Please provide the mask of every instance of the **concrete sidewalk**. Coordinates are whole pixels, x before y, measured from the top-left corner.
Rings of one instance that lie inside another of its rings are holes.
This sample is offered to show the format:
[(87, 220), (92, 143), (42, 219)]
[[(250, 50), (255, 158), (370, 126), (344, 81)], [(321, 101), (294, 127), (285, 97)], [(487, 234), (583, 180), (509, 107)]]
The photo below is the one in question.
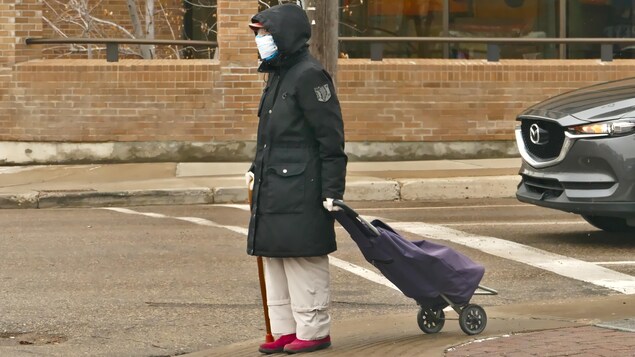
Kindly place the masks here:
[[(0, 208), (38, 208), (100, 206), (121, 206), (196, 204), (247, 202), (244, 175), (250, 163), (134, 163), (130, 164), (0, 167)], [(462, 198), (513, 197), (519, 178), (517, 173), (521, 163), (520, 157), (500, 159), (387, 162), (350, 162), (348, 167), (345, 201), (383, 201)]]
[[(598, 357), (635, 356), (635, 319), (624, 318), (635, 315), (635, 295), (614, 295), (581, 300), (553, 301), (540, 301), (531, 303), (499, 306), (484, 306), (488, 317), (487, 327), (481, 334), (474, 336), (465, 335), (460, 329), (457, 321), (447, 321), (442, 331), (436, 334), (424, 334), (418, 327), (416, 321), (416, 305), (412, 314), (388, 315), (349, 321), (335, 321), (332, 330), (333, 347), (311, 354), (318, 356), (425, 356), (468, 357), (483, 357), (504, 356), (509, 357), (542, 356), (593, 356)], [(253, 340), (189, 354), (188, 357), (238, 356), (258, 356), (257, 346), (264, 341), (264, 336), (262, 340)], [(446, 315), (448, 319), (457, 317), (455, 313), (451, 312)]]

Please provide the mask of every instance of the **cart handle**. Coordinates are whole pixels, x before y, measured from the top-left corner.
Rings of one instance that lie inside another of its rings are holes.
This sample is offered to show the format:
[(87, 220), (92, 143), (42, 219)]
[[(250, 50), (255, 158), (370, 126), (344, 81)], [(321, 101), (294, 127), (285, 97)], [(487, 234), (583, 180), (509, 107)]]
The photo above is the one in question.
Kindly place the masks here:
[(362, 217), (355, 211), (341, 200), (337, 199), (333, 199), (333, 205), (342, 208), (343, 210), (350, 218), (357, 219), (365, 225), (367, 229), (368, 229), (376, 236), (380, 236), (380, 233), (376, 227), (372, 225), (372, 224)]

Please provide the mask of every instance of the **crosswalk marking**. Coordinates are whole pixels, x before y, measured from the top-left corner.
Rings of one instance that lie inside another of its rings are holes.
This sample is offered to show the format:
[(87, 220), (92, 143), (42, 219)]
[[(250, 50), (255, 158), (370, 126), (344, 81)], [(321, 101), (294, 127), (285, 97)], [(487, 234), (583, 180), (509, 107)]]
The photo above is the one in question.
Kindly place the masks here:
[(425, 238), (448, 241), (483, 251), (483, 252), (507, 259), (523, 263), (570, 278), (604, 287), (626, 294), (635, 294), (635, 277), (605, 268), (598, 265), (513, 242), (497, 238), (475, 235), (445, 227), (418, 222), (391, 222), (390, 225), (397, 231), (409, 232)]
[[(475, 235), (439, 225), (435, 225), (418, 222), (390, 222), (391, 226), (397, 231), (409, 232), (429, 239), (450, 241), (500, 257), (530, 265), (545, 270), (570, 278), (590, 283), (626, 294), (635, 294), (635, 277), (605, 268), (599, 265), (624, 264), (629, 264), (633, 262), (587, 262), (498, 238)], [(200, 225), (227, 229), (243, 235), (247, 235), (247, 228), (237, 226), (223, 225), (206, 219), (194, 217), (176, 217), (155, 213), (146, 213), (124, 208), (100, 208), (121, 213), (140, 215), (155, 218), (167, 218), (181, 220)], [(384, 277), (372, 271), (334, 257), (330, 256), (330, 264), (379, 284), (398, 290), (393, 284)], [(248, 205), (224, 205), (227, 207), (244, 210), (249, 210)]]
[(598, 262), (592, 262), (593, 264), (600, 265), (635, 265), (635, 261), (602, 261)]
[[(226, 229), (246, 236), (248, 233), (248, 229), (243, 227), (223, 225), (213, 221), (196, 217), (181, 217), (162, 215), (164, 214), (141, 212), (124, 208), (117, 208), (109, 207), (107, 208), (99, 208), (101, 209), (113, 211), (118, 213), (139, 215), (154, 218), (162, 218), (175, 219), (184, 221), (199, 225)], [(367, 269), (329, 255), (329, 260), (330, 264), (344, 270), (376, 283), (383, 285), (396, 290), (401, 291), (383, 276)], [(248, 207), (245, 205), (226, 205), (233, 208), (244, 209), (243, 206)]]
[(400, 291), (396, 286), (385, 277), (365, 268), (358, 266), (354, 264), (337, 258), (329, 254), (329, 260), (330, 264), (364, 278), (368, 280), (390, 288), (395, 290)]
[[(483, 226), (525, 226), (530, 222), (515, 222), (511, 221), (505, 222), (488, 222), (485, 221), (481, 222), (457, 223), (444, 223), (440, 225), (450, 227), (460, 227)], [(581, 220), (577, 221), (569, 220), (567, 221), (536, 221), (537, 224), (544, 225), (574, 225), (581, 224), (589, 226), (589, 224), (585, 221)]]
[(206, 219), (195, 217), (177, 217), (154, 213), (140, 212), (129, 209), (123, 208), (108, 207), (99, 209), (109, 210), (121, 213), (138, 215), (150, 217), (155, 218), (167, 218), (180, 220), (204, 226), (208, 226), (222, 228), (230, 230), (235, 232), (241, 234), (247, 235), (247, 228), (236, 226), (223, 225)]

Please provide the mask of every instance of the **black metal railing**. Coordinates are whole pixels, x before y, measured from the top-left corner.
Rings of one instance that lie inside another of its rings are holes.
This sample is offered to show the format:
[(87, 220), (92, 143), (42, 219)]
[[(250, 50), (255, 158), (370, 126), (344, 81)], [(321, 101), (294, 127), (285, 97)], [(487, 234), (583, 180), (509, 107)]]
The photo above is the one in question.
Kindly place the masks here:
[[(365, 42), (370, 43), (370, 59), (374, 61), (381, 61), (383, 57), (383, 48), (385, 43), (441, 43), (447, 46), (453, 43), (484, 43), (487, 47), (487, 60), (495, 62), (500, 60), (500, 45), (507, 44), (515, 45), (522, 44), (600, 44), (600, 60), (607, 62), (613, 60), (613, 46), (617, 44), (635, 45), (635, 38), (509, 38), (487, 37), (339, 37), (339, 42)], [(119, 45), (125, 44), (130, 45), (157, 45), (198, 46), (217, 47), (218, 43), (214, 41), (174, 40), (157, 40), (118, 38), (26, 38), (26, 45), (47, 44), (106, 44), (106, 57), (108, 62), (117, 62), (119, 54)], [(444, 57), (448, 58), (446, 49)]]
[(118, 38), (26, 38), (26, 45), (57, 44), (106, 44), (106, 58), (108, 62), (117, 62), (119, 58), (119, 45), (156, 45), (179, 46), (197, 46), (218, 47), (217, 41), (184, 40), (170, 40)]
[[(496, 62), (500, 60), (500, 45), (506, 44), (599, 44), (601, 47), (600, 53), (602, 61), (613, 61), (613, 45), (618, 44), (626, 44), (635, 45), (635, 38), (515, 38), (481, 37), (340, 37), (339, 42), (366, 42), (370, 43), (370, 59), (376, 61), (381, 61), (383, 58), (383, 47), (385, 43), (403, 42), (410, 43), (442, 43), (446, 45), (453, 43), (485, 43), (487, 46), (487, 60)], [(443, 57), (448, 58), (447, 54)]]

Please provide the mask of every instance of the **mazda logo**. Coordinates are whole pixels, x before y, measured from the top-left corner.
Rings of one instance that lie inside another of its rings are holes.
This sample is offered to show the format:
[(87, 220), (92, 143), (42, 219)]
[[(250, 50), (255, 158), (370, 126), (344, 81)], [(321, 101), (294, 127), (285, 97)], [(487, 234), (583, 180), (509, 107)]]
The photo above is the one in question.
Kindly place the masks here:
[(549, 140), (549, 136), (547, 131), (539, 127), (539, 125), (534, 123), (530, 126), (529, 133), (529, 137), (531, 142), (536, 145), (542, 145), (546, 144)]

